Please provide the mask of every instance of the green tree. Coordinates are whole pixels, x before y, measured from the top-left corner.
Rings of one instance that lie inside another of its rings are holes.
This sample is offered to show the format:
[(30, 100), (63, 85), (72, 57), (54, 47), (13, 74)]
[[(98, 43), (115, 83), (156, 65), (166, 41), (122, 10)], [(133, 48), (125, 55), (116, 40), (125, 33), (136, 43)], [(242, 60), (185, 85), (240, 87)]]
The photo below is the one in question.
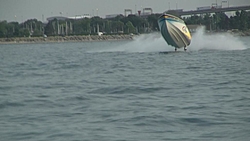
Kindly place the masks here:
[(105, 22), (103, 19), (97, 16), (98, 17), (93, 17), (89, 20), (91, 20), (90, 24), (91, 30), (92, 35), (93, 34), (97, 34), (97, 26), (99, 26), (99, 30), (102, 31), (103, 31), (104, 27), (103, 29), (104, 26), (103, 26)]
[(58, 21), (55, 19), (53, 20), (48, 22), (45, 27), (45, 34), (48, 36), (55, 36), (56, 34), (56, 29), (55, 25), (57, 24), (54, 24)]
[(80, 20), (75, 21), (74, 26), (74, 28), (75, 34), (82, 35), (87, 35), (91, 33), (91, 28), (90, 23), (91, 25), (91, 20), (89, 18), (85, 18)]
[(133, 26), (132, 22), (128, 21), (126, 24), (127, 29), (127, 33), (135, 33), (136, 31), (134, 25)]
[(29, 37), (30, 33), (28, 29), (21, 28), (19, 32), (20, 37)]
[(240, 13), (239, 18), (240, 16), (240, 25), (239, 30), (247, 30), (248, 26), (247, 22), (248, 20), (248, 16), (246, 11), (244, 10), (243, 9)]
[(150, 26), (151, 30), (154, 30), (159, 31), (158, 22), (158, 17), (161, 15), (157, 14), (151, 14), (153, 15), (149, 15), (147, 18), (148, 23)]
[(6, 37), (7, 33), (7, 29), (6, 28), (8, 23), (6, 22), (8, 21), (4, 21), (0, 22), (0, 38)]
[(212, 30), (212, 22), (211, 15), (207, 13), (206, 13), (203, 18), (202, 22), (200, 23), (203, 25), (205, 25), (207, 30)]

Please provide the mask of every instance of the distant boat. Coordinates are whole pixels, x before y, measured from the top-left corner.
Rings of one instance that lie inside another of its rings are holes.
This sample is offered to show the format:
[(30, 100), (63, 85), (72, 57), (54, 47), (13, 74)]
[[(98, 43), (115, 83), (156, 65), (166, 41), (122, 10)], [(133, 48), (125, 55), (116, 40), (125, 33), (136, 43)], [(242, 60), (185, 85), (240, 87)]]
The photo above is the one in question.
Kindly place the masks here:
[(174, 47), (176, 52), (177, 48), (182, 48), (183, 46), (185, 51), (186, 51), (186, 47), (191, 44), (191, 38), (192, 38), (189, 30), (184, 21), (177, 17), (166, 13), (162, 13), (164, 14), (160, 16), (158, 20), (158, 24), (160, 29), (160, 31), (163, 37), (168, 44)]

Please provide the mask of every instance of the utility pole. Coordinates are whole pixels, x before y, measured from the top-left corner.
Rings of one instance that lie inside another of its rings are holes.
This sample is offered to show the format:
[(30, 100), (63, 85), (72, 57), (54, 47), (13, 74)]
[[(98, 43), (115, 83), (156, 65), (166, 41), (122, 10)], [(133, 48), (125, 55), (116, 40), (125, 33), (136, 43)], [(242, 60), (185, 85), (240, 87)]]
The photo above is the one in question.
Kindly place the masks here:
[(44, 22), (44, 15), (42, 13), (42, 22)]
[(135, 5), (135, 15), (137, 12), (137, 5)]
[(58, 36), (60, 33), (60, 29), (58, 20), (57, 19), (57, 24)]
[(97, 17), (98, 15), (98, 9), (99, 11), (98, 7), (96, 10), (97, 12)]
[(22, 15), (22, 20), (23, 28), (24, 30), (24, 24), (23, 17)]
[(66, 37), (68, 34), (68, 25), (66, 20), (66, 27), (65, 31), (66, 29), (65, 33), (66, 31)]

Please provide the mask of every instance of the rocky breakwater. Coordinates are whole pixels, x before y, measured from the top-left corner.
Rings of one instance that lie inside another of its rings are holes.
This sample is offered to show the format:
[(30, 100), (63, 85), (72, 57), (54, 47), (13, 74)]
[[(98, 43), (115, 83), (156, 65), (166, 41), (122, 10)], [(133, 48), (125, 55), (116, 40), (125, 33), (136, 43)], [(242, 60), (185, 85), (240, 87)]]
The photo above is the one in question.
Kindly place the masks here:
[(0, 38), (0, 44), (16, 43), (38, 43), (55, 42), (76, 42), (93, 41), (108, 41), (125, 40), (132, 40), (133, 38), (133, 36), (131, 35), (104, 35), (100, 36), (96, 35), (87, 35), (85, 36), (63, 36), (65, 37), (59, 36), (41, 37), (25, 37), (7, 38)]

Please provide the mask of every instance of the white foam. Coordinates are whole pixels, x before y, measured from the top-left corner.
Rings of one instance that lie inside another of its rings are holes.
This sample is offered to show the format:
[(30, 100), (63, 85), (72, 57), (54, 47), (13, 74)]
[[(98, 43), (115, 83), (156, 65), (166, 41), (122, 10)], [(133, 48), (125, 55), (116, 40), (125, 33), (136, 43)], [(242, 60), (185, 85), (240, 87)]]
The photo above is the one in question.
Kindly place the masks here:
[(119, 46), (118, 48), (121, 48), (125, 50), (123, 51), (132, 52), (152, 52), (167, 51), (174, 50), (174, 48), (168, 45), (158, 32), (153, 34), (147, 34), (141, 35), (137, 37), (135, 37), (134, 41), (131, 42), (126, 44), (126, 45)]
[[(192, 40), (190, 46), (187, 47), (188, 51), (210, 50), (242, 50), (247, 49), (246, 45), (239, 39), (241, 37), (237, 37), (229, 34), (230, 33), (225, 33), (207, 34), (203, 28), (201, 28), (193, 35), (192, 36)], [(162, 37), (160, 33), (153, 33), (151, 34), (143, 34), (134, 38), (134, 40), (130, 42), (116, 46), (114, 46), (100, 50), (97, 51), (99, 52), (155, 52), (170, 51), (174, 51), (174, 47), (168, 45)], [(182, 47), (181, 49), (178, 49), (178, 51), (183, 51)]]

